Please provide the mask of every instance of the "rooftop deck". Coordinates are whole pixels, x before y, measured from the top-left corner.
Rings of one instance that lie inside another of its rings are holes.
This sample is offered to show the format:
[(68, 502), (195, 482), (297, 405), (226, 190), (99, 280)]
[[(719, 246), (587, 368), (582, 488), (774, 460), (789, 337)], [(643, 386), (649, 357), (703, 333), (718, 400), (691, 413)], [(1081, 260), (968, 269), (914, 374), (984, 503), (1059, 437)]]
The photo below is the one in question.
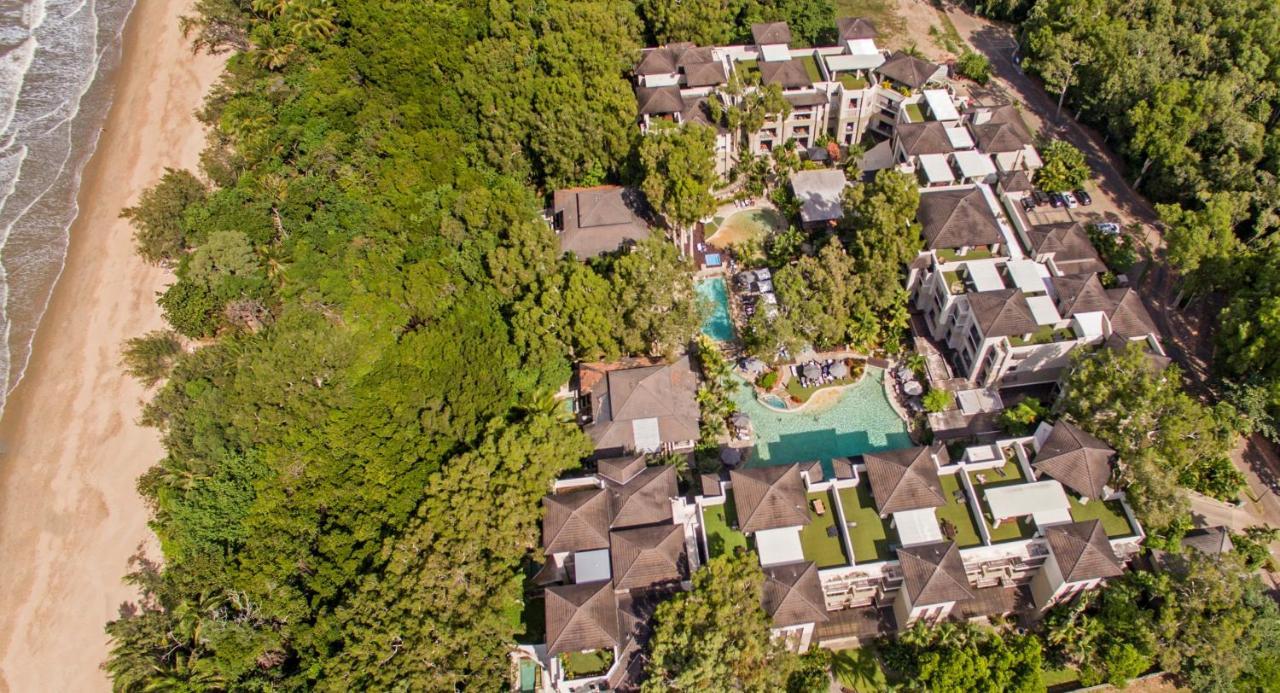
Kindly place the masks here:
[(1136, 535), (1135, 531), (1128, 521), (1121, 501), (1117, 500), (1105, 501), (1091, 500), (1087, 503), (1081, 503), (1080, 499), (1072, 492), (1067, 493), (1070, 504), (1070, 513), (1073, 520), (1078, 522), (1096, 519), (1101, 520), (1104, 529), (1108, 537), (1112, 539)]
[(738, 524), (732, 489), (726, 493), (726, 501), (723, 505), (705, 506), (703, 510), (704, 521), (709, 553), (712, 558), (734, 551), (738, 547), (746, 548), (748, 544), (746, 536), (736, 528)]
[(948, 504), (934, 511), (941, 525), (945, 519), (956, 527), (956, 533), (954, 540), (961, 549), (981, 545), (981, 540), (971, 511), (957, 475), (940, 475), (941, 484)]
[(992, 543), (1029, 539), (1035, 535), (1036, 529), (1031, 517), (1022, 517), (1002, 522), (998, 527), (994, 526), (993, 519), (985, 498), (985, 490), (1024, 483), (1028, 481), (1017, 461), (1008, 461), (1003, 467), (977, 472), (968, 472), (970, 481), (980, 504), (983, 520), (986, 524)]
[(895, 557), (893, 548), (900, 544), (899, 537), (890, 520), (881, 518), (875, 506), (868, 483), (864, 482), (856, 487), (839, 489), (838, 494), (853, 548), (854, 560), (857, 564), (889, 560)]
[[(807, 502), (811, 522), (801, 530), (800, 540), (805, 559), (814, 562), (819, 569), (835, 566), (848, 565), (849, 561), (842, 543), (839, 532), (835, 525), (836, 517), (833, 499), (828, 491), (808, 493)], [(824, 513), (818, 514), (815, 509), (815, 501), (821, 501)]]

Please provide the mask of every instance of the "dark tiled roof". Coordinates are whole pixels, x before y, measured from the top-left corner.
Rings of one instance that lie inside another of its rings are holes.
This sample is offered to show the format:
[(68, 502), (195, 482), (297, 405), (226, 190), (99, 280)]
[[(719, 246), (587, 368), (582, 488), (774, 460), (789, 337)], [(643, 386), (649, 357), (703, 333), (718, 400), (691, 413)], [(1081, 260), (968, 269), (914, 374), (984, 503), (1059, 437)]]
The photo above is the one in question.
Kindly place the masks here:
[(560, 230), (559, 237), (562, 252), (573, 252), (580, 258), (588, 258), (616, 250), (627, 242), (640, 240), (649, 237), (649, 226), (645, 218), (648, 208), (641, 193), (636, 189), (617, 186), (598, 186), (590, 188), (575, 188), (556, 191), (553, 196), (553, 207)]
[(783, 627), (809, 623), (822, 623), (828, 620), (823, 593), (815, 563), (805, 562), (764, 567), (765, 578), (762, 591), (762, 607), (773, 619), (776, 626)]
[(755, 45), (789, 44), (791, 40), (791, 35), (787, 22), (752, 23), (751, 30)]
[(639, 113), (643, 115), (651, 115), (670, 114), (680, 112), (685, 107), (678, 86), (671, 85), (658, 87), (637, 87), (636, 91)]
[(837, 458), (832, 461), (833, 470), (837, 479), (850, 479), (854, 477), (854, 466), (852, 461), (847, 458)]
[(645, 454), (633, 454), (627, 456), (597, 460), (597, 475), (617, 484), (625, 484), (645, 468)]
[(1026, 128), (1015, 107), (1006, 105), (993, 109), (989, 120), (981, 124), (971, 124), (975, 139), (980, 149), (988, 153), (1016, 152), (1033, 143), (1033, 138)]
[(922, 225), (927, 247), (931, 249), (971, 247), (1001, 243), (1003, 239), (998, 222), (980, 189), (974, 187), (921, 193), (917, 217)]
[(935, 121), (916, 123), (900, 123), (895, 130), (895, 135), (906, 154), (913, 156), (928, 154), (944, 154), (954, 152), (954, 147), (946, 133), (946, 129), (943, 123)]
[(988, 338), (1029, 334), (1036, 331), (1039, 327), (1022, 292), (1016, 289), (999, 290), (967, 294), (967, 298), (983, 337)]
[(771, 62), (758, 62), (762, 83), (766, 85), (776, 84), (785, 89), (791, 89), (811, 87), (813, 83), (801, 60), (791, 60)]
[(679, 68), (695, 64), (710, 62), (714, 60), (711, 48), (707, 47), (700, 48), (691, 43), (673, 43), (668, 45), (644, 50), (640, 60), (635, 69), (636, 75), (656, 75), (676, 73)]
[(863, 457), (877, 509), (883, 515), (902, 511), (944, 506), (947, 502), (938, 475), (938, 468), (933, 455), (938, 454), (946, 462), (946, 447), (929, 448), (923, 446), (876, 453), (865, 453)]
[(543, 547), (547, 554), (608, 548), (607, 533), (610, 515), (609, 496), (603, 489), (591, 488), (544, 496), (543, 502), (545, 514), (543, 525)]
[(913, 606), (921, 606), (966, 600), (972, 596), (958, 547), (954, 542), (938, 542), (927, 544), (921, 544), (897, 549), (897, 555), (901, 564), (904, 584)]
[(1052, 281), (1058, 296), (1058, 310), (1063, 317), (1069, 317), (1078, 313), (1110, 311), (1113, 306), (1111, 298), (1107, 294), (1096, 274), (1053, 277)]
[(1158, 334), (1158, 330), (1151, 316), (1137, 291), (1131, 287), (1108, 289), (1107, 294), (1111, 297), (1114, 303), (1114, 307), (1108, 317), (1114, 332), (1126, 338), (1142, 337), (1151, 334)]
[(600, 450), (636, 450), (633, 421), (643, 419), (657, 419), (661, 443), (698, 440), (699, 411), (696, 396), (698, 383), (687, 355), (670, 364), (611, 370), (606, 373), (603, 383), (597, 382), (590, 388), (594, 421), (584, 428)]
[(1095, 519), (1084, 522), (1077, 522), (1053, 525), (1044, 528), (1044, 534), (1051, 552), (1055, 557), (1066, 583), (1118, 576), (1123, 572), (1121, 565), (1112, 548), (1100, 521)]
[(877, 37), (878, 33), (873, 23), (866, 19), (845, 17), (836, 19), (840, 43), (852, 40), (873, 39)]
[(614, 531), (610, 533), (610, 550), (612, 577), (616, 589), (631, 589), (651, 586), (660, 583), (678, 581), (687, 575), (688, 569), (682, 525), (668, 524), (655, 525)]
[(997, 174), (1000, 187), (1006, 192), (1029, 192), (1033, 190), (1034, 186), (1029, 175), (1024, 171), (1019, 170), (1015, 171), (1008, 171)]
[(824, 480), (824, 473), (821, 461), (815, 460), (798, 463), (801, 472), (807, 473), (810, 484), (814, 484)]
[(705, 496), (719, 496), (722, 494), (721, 479), (718, 474), (699, 474), (701, 493)]
[(1193, 530), (1186, 533), (1181, 543), (1186, 548), (1195, 550), (1207, 555), (1216, 555), (1229, 552), (1234, 548), (1230, 532), (1224, 527), (1218, 526)]
[(731, 470), (730, 474), (734, 493), (734, 500), (741, 530), (746, 533), (792, 526), (806, 525), (810, 522), (804, 487), (796, 464)]
[(548, 654), (553, 656), (561, 653), (597, 649), (608, 649), (620, 645), (621, 636), (618, 619), (618, 606), (612, 583), (608, 581), (547, 587), (545, 591), (546, 632)]
[(723, 63), (717, 62), (705, 62), (691, 64), (684, 67), (685, 81), (687, 87), (700, 87), (720, 85), (727, 82), (727, 77)]
[(1085, 497), (1099, 499), (1104, 495), (1103, 487), (1109, 482), (1111, 475), (1111, 461), (1114, 451), (1101, 441), (1068, 421), (1059, 420), (1053, 427), (1049, 435), (1035, 457), (1032, 466), (1039, 472), (1046, 474)]
[(1085, 274), (1091, 272), (1107, 271), (1083, 227), (1077, 222), (1064, 222), (1034, 226), (1028, 230), (1027, 235), (1034, 253), (1044, 255), (1053, 255), (1054, 263), (1063, 271), (1070, 274)]
[(672, 521), (671, 499), (678, 495), (675, 467), (667, 465), (659, 465), (646, 468), (625, 484), (606, 483), (612, 506), (613, 514), (610, 526), (614, 528), (628, 527)]
[(804, 92), (806, 93), (785, 94), (784, 98), (795, 107), (804, 107), (820, 105), (828, 102), (828, 98), (826, 94), (819, 92)]
[(712, 47), (699, 47), (692, 44), (674, 44), (681, 47), (676, 50), (676, 66), (682, 68), (687, 68), (696, 65), (702, 65), (716, 63)]
[(898, 51), (893, 54), (886, 62), (877, 69), (878, 73), (912, 89), (917, 89), (925, 85), (941, 67)]

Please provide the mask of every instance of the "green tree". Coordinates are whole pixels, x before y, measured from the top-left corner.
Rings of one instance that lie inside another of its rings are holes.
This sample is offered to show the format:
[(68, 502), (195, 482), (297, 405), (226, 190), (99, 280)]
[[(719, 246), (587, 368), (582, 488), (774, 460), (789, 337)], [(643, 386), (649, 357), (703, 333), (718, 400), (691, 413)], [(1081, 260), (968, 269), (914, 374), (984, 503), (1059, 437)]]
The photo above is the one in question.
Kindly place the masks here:
[(733, 366), (720, 350), (714, 340), (704, 334), (699, 334), (694, 342), (697, 361), (702, 378), (697, 395), (701, 416), (701, 434), (703, 443), (711, 443), (727, 430), (728, 417), (736, 411), (736, 405), (730, 396), (740, 384), (733, 372)]
[(1042, 653), (1040, 641), (1034, 636), (1000, 632), (968, 623), (945, 622), (931, 626), (919, 623), (900, 634), (898, 638), (883, 642), (880, 648), (888, 667), (902, 675), (904, 691), (966, 690), (985, 691), (1043, 691), (1041, 679)]
[(1035, 172), (1035, 182), (1041, 189), (1053, 191), (1070, 191), (1080, 187), (1091, 177), (1091, 172), (1081, 151), (1064, 140), (1053, 140), (1041, 149), (1041, 156), (1044, 166)]
[(135, 228), (134, 238), (139, 255), (152, 264), (173, 266), (191, 246), (191, 233), (184, 224), (184, 215), (187, 209), (204, 201), (209, 193), (204, 184), (188, 171), (166, 168), (163, 177), (153, 186), (144, 191), (135, 206), (124, 209), (120, 216), (129, 220)]
[(612, 263), (610, 279), (614, 304), (620, 315), (621, 327), (617, 334), (625, 352), (635, 354), (658, 354), (673, 355), (684, 348), (698, 331), (701, 321), (692, 279), (692, 269), (688, 262), (681, 258), (672, 244), (661, 238), (653, 237), (637, 245), (633, 251), (625, 254)]
[(735, 0), (638, 0), (637, 9), (644, 20), (649, 34), (658, 45), (676, 42), (692, 42), (701, 46), (728, 45), (738, 32), (733, 10), (739, 3)]
[(127, 372), (149, 388), (167, 377), (182, 352), (182, 346), (177, 336), (170, 330), (155, 330), (145, 335), (127, 340), (123, 352), (122, 362)]
[(771, 636), (771, 622), (761, 606), (763, 577), (754, 552), (742, 552), (715, 557), (693, 575), (693, 591), (680, 593), (659, 605), (655, 613), (653, 632), (648, 648), (649, 656), (642, 691), (759, 691), (784, 690), (795, 665), (795, 656), (788, 653), (780, 642)]
[(1204, 197), (1203, 208), (1194, 211), (1175, 204), (1158, 205), (1157, 210), (1165, 227), (1167, 254), (1170, 264), (1185, 277), (1191, 291), (1200, 291), (1232, 285), (1237, 259), (1243, 249), (1234, 229), (1247, 212), (1247, 201), (1239, 194), (1219, 193)]
[(963, 53), (957, 61), (957, 70), (959, 74), (983, 85), (987, 84), (990, 79), (990, 63), (985, 55), (970, 50)]
[(1034, 431), (1036, 425), (1048, 415), (1048, 408), (1035, 397), (1026, 397), (1017, 404), (1002, 411), (999, 420), (1000, 424), (1010, 435), (1019, 436), (1027, 435)]
[(677, 231), (683, 231), (715, 210), (717, 204), (711, 190), (718, 178), (715, 170), (714, 131), (706, 126), (690, 124), (683, 126), (658, 127), (641, 141), (639, 153), (643, 175), (642, 189), (649, 201)]
[(941, 412), (952, 406), (953, 402), (953, 397), (951, 393), (945, 390), (933, 388), (928, 391), (922, 398), (922, 402), (925, 410), (930, 413), (936, 413)]

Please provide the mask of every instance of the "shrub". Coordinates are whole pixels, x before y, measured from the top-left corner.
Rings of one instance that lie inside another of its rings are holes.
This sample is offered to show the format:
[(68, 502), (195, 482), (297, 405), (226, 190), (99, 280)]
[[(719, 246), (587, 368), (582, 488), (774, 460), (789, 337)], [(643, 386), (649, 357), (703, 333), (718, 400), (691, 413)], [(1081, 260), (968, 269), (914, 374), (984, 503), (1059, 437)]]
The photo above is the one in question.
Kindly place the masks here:
[(953, 399), (951, 393), (945, 390), (937, 389), (932, 389), (922, 397), (923, 406), (928, 413), (937, 413), (945, 410), (951, 406)]
[(990, 62), (984, 55), (971, 51), (966, 51), (957, 61), (957, 70), (959, 74), (981, 84), (988, 84), (990, 77)]
[(1026, 397), (1015, 406), (1007, 409), (1000, 414), (999, 423), (1009, 434), (1016, 436), (1023, 436), (1029, 434), (1037, 423), (1047, 415), (1048, 410), (1036, 397)]
[(768, 390), (772, 389), (776, 384), (778, 379), (778, 375), (776, 371), (770, 371), (761, 375), (756, 384), (763, 389)]
[(127, 372), (148, 387), (167, 377), (182, 349), (180, 341), (172, 331), (164, 330), (151, 331), (143, 336), (127, 340), (123, 351), (122, 364)]

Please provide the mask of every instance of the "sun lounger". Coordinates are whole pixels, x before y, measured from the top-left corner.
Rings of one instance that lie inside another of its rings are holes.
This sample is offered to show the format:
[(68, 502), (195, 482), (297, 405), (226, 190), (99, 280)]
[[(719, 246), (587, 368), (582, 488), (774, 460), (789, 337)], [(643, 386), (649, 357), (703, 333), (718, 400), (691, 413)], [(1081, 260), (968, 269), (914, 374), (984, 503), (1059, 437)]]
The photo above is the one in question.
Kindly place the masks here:
[(813, 508), (815, 513), (820, 516), (825, 514), (825, 505), (822, 499), (819, 498), (812, 501)]

